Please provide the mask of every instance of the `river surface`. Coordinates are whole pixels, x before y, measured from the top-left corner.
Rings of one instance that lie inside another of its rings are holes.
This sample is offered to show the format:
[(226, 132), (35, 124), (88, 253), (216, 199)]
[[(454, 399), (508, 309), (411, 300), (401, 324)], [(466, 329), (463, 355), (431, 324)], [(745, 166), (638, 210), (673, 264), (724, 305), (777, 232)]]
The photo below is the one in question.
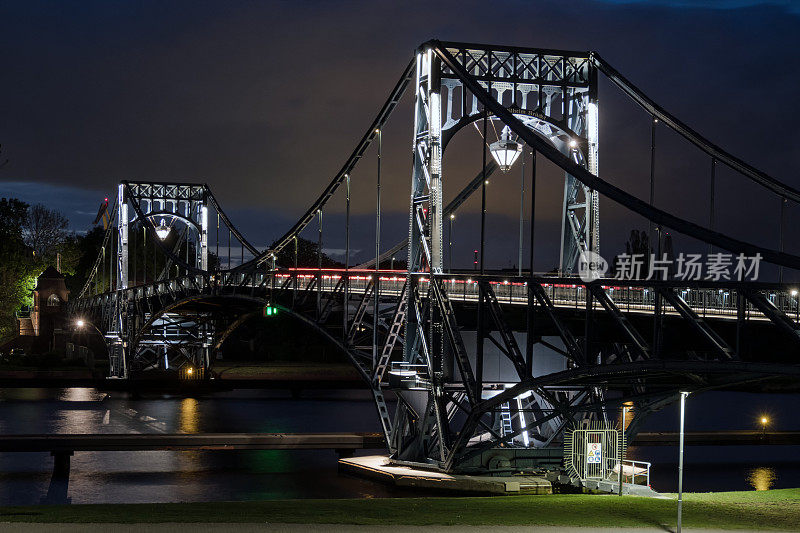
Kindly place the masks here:
[[(133, 397), (124, 393), (109, 394), (93, 389), (75, 388), (67, 389), (0, 389), (0, 430), (1, 434), (50, 433), (343, 432), (380, 431), (372, 397), (365, 391), (307, 391), (299, 400), (279, 391), (239, 391), (194, 397), (167, 396)], [(73, 458), (68, 495), (73, 503), (121, 503), (358, 497), (362, 498), (419, 495), (413, 492), (338, 474), (334, 450), (274, 450), (270, 451), (146, 452), (77, 452)], [(685, 491), (746, 490), (800, 486), (800, 446), (750, 447), (686, 447)], [(751, 419), (769, 411), (777, 429), (798, 429), (798, 396), (762, 396), (716, 392), (689, 401), (687, 408), (687, 430), (745, 429), (754, 427)], [(36, 504), (47, 493), (53, 459), (46, 453), (0, 453), (0, 504)], [(668, 447), (630, 449), (629, 457), (653, 462), (652, 486), (658, 491), (675, 491), (677, 450)], [(645, 430), (677, 430), (677, 414), (671, 406), (652, 416)]]

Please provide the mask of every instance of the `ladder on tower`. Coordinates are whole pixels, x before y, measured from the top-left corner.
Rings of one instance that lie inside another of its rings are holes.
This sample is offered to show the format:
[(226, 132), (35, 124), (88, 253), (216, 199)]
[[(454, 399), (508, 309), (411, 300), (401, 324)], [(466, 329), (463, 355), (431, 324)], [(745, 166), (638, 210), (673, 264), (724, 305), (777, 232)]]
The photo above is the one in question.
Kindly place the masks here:
[(501, 425), (501, 435), (504, 437), (513, 433), (514, 429), (513, 428), (510, 404), (509, 402), (506, 402), (501, 405), (500, 411)]

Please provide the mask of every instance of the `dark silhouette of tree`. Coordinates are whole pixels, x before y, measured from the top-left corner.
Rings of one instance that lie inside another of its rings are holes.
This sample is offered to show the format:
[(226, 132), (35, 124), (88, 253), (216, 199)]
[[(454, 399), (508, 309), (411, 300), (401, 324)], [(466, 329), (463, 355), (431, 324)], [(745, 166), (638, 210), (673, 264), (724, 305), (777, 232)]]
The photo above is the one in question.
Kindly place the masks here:
[(13, 198), (7, 199), (3, 197), (0, 201), (0, 235), (4, 240), (8, 239), (17, 240), (22, 244), (22, 228), (27, 218), (29, 205), (17, 199)]
[(22, 233), (25, 244), (33, 250), (38, 261), (49, 261), (59, 252), (59, 248), (65, 243), (69, 235), (67, 218), (59, 212), (48, 208), (41, 204), (31, 206), (23, 224)]
[[(93, 267), (96, 260), (101, 251), (105, 231), (102, 226), (96, 226), (85, 234), (73, 237), (68, 244), (69, 252), (75, 252), (76, 258), (72, 272), (66, 275), (66, 284), (73, 297), (77, 297)], [(107, 287), (107, 281), (99, 280), (102, 287)], [(103, 269), (97, 276), (102, 276)], [(106, 272), (106, 280), (110, 274)]]
[[(297, 238), (297, 266), (307, 268), (317, 267), (319, 263), (319, 257), (318, 252), (319, 248), (318, 243), (302, 238)], [(277, 265), (286, 268), (290, 268), (295, 266), (295, 243), (291, 242), (278, 253), (277, 261)], [(331, 258), (323, 252), (321, 260), (322, 268), (343, 268), (344, 264)]]
[(19, 311), (25, 304), (30, 305), (30, 294), (35, 282), (35, 267), (30, 254), (23, 240), (22, 228), (27, 218), (28, 204), (13, 198), (9, 199), (3, 198), (0, 202), (0, 342), (13, 337), (16, 331), (14, 312)]
[[(641, 230), (635, 230), (631, 230), (629, 238), (625, 245), (625, 253), (630, 256), (638, 256), (636, 261), (642, 260), (641, 275), (644, 278), (648, 276), (651, 256), (654, 252), (650, 245), (648, 232)], [(619, 266), (620, 256), (616, 255), (610, 265), (610, 276), (616, 276)]]

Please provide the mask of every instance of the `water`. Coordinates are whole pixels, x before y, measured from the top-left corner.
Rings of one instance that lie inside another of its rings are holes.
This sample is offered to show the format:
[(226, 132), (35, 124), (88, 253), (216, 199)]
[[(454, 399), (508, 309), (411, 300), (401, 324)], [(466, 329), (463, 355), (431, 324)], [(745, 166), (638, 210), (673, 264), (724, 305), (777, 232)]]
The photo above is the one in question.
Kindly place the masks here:
[[(48, 433), (299, 432), (343, 432), (380, 431), (373, 401), (366, 391), (308, 391), (300, 400), (278, 391), (239, 391), (195, 397), (157, 396), (135, 398), (123, 393), (108, 394), (92, 389), (0, 389), (0, 430), (3, 434)], [(412, 491), (395, 489), (379, 483), (338, 475), (336, 465), (337, 455), (331, 450), (295, 451), (259, 451), (173, 452), (77, 452), (72, 459), (69, 493), (72, 503), (125, 503), (351, 497), (360, 498), (420, 495)], [(684, 488), (688, 491), (746, 490), (800, 486), (799, 446), (774, 447), (687, 447)], [(750, 406), (757, 412), (769, 409), (778, 429), (795, 429), (798, 420), (794, 413), (797, 397), (761, 396), (721, 393), (692, 399), (687, 408), (687, 430), (740, 429), (753, 427), (721, 416), (731, 411), (730, 405)], [(47, 493), (53, 459), (46, 453), (0, 454), (0, 504), (36, 504)], [(630, 449), (629, 457), (653, 462), (652, 484), (657, 491), (675, 491), (677, 451), (672, 447)], [(675, 430), (675, 413), (671, 407), (654, 415), (644, 430)], [(755, 398), (767, 404), (752, 407)]]
[[(379, 425), (370, 394), (358, 391), (309, 392), (307, 399), (295, 400), (282, 392), (240, 391), (194, 398), (164, 396), (135, 399), (126, 394), (107, 395), (93, 389), (12, 389), (0, 391), (0, 431), (5, 434), (39, 433), (301, 432), (378, 431)], [(290, 450), (249, 451), (196, 452), (77, 452), (72, 459), (69, 492), (72, 503), (120, 503), (282, 499), (287, 498), (365, 497), (401, 496), (408, 494), (374, 482), (337, 475), (336, 453), (331, 450), (294, 451)], [(46, 453), (0, 453), (0, 504), (36, 504), (46, 494), (53, 461)]]
[[(686, 446), (684, 457), (684, 490), (691, 492), (742, 490), (761, 490), (800, 487), (800, 446)], [(765, 416), (769, 419), (768, 430), (800, 430), (800, 418), (797, 413), (800, 402), (800, 396), (793, 394), (770, 394), (713, 392), (688, 396), (686, 404), (686, 431), (745, 430), (761, 430), (760, 419)], [(677, 492), (677, 446), (629, 448), (628, 457), (652, 462), (651, 483), (656, 490), (663, 492)], [(679, 410), (677, 402), (651, 415), (643, 426), (642, 431), (679, 431)]]

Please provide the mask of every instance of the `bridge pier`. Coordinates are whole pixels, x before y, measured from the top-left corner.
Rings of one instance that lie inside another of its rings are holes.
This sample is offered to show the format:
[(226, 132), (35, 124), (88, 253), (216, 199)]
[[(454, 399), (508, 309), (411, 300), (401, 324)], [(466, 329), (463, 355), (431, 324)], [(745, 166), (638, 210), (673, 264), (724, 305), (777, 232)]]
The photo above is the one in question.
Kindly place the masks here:
[(41, 501), (45, 504), (61, 504), (70, 503), (70, 499), (68, 495), (71, 455), (72, 457), (74, 451), (60, 450), (51, 452), (54, 459), (53, 470), (47, 494)]
[(354, 457), (355, 453), (355, 449), (343, 448), (336, 448), (335, 451), (339, 459), (346, 459)]

